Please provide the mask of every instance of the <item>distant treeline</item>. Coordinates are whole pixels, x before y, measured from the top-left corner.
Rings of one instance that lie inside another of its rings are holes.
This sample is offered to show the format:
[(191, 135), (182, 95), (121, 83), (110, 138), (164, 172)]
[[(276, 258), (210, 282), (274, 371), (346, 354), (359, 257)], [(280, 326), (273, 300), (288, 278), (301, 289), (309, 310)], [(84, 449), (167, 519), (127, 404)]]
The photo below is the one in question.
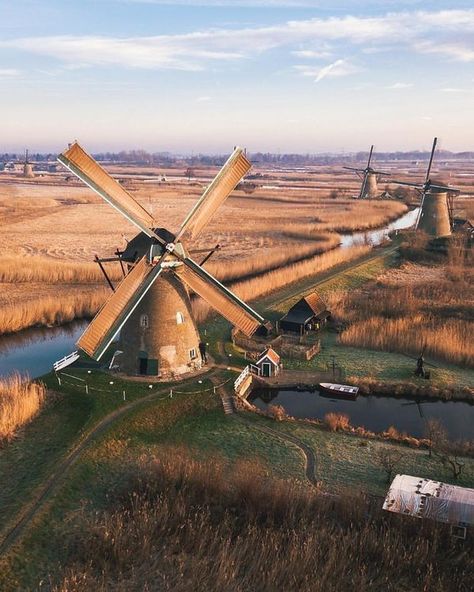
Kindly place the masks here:
[[(184, 164), (188, 166), (208, 166), (212, 165), (219, 166), (224, 163), (228, 155), (211, 155), (199, 154), (188, 156), (177, 155), (167, 152), (161, 152), (151, 153), (144, 150), (95, 153), (93, 157), (102, 162), (142, 165), (172, 166), (178, 164)], [(317, 164), (351, 163), (362, 162), (368, 158), (368, 152), (337, 154), (322, 153), (318, 154), (279, 154), (258, 152), (248, 154), (254, 164), (258, 163), (283, 166), (299, 166)], [(409, 160), (413, 161), (428, 160), (431, 152), (425, 151), (376, 152), (376, 161)], [(437, 160), (446, 160), (457, 159), (470, 160), (474, 159), (474, 151), (457, 152), (459, 153), (442, 150), (437, 152)], [(29, 160), (33, 162), (47, 162), (56, 161), (57, 154), (51, 153), (30, 153)], [(2, 153), (0, 157), (0, 162), (24, 162), (24, 154)]]

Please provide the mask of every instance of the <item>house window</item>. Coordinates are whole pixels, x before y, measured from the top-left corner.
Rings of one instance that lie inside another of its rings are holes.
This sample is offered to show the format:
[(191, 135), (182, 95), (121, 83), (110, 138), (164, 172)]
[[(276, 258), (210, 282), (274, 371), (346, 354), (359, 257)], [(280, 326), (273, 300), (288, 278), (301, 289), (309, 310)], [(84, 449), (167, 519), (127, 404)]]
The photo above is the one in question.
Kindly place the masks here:
[(149, 322), (148, 315), (144, 314), (143, 313), (140, 317), (140, 326), (145, 329), (147, 329), (149, 326)]
[(197, 349), (193, 348), (189, 350), (190, 359), (193, 360), (197, 357), (196, 352), (196, 350)]
[(181, 312), (177, 312), (176, 315), (176, 321), (178, 325), (184, 323), (184, 316)]

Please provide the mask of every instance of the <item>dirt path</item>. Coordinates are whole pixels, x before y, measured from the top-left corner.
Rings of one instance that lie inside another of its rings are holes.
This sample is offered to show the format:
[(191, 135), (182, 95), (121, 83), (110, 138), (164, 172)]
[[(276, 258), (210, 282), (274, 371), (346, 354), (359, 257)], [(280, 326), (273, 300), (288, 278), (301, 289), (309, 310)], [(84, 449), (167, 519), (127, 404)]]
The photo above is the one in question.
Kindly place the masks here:
[(258, 425), (253, 422), (248, 420), (240, 415), (234, 413), (233, 418), (237, 421), (246, 425), (252, 429), (256, 429), (272, 436), (287, 443), (295, 445), (303, 454), (305, 458), (305, 473), (308, 480), (311, 484), (315, 485), (317, 484), (316, 473), (316, 458), (313, 450), (300, 439), (292, 435), (275, 430), (267, 426)]
[[(15, 519), (15, 523), (0, 542), (0, 556), (4, 555), (14, 544), (43, 507), (60, 484), (64, 479), (65, 475), (70, 468), (79, 458), (86, 449), (115, 422), (139, 406), (155, 401), (163, 400), (168, 396), (169, 388), (166, 388), (131, 402), (110, 413), (100, 420), (63, 458), (59, 460), (50, 476), (39, 488), (33, 499), (21, 509), (18, 515)], [(209, 377), (213, 375), (217, 370), (211, 370)]]

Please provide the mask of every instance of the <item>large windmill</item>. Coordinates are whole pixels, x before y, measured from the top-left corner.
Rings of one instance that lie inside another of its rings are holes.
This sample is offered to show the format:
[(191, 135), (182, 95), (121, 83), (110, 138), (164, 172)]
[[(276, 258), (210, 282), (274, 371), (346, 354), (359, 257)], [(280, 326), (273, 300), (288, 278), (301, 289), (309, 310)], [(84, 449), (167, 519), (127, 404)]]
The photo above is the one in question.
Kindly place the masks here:
[(413, 187), (418, 191), (421, 196), (421, 202), (415, 226), (416, 230), (423, 231), (430, 236), (435, 238), (450, 235), (452, 230), (453, 216), (453, 195), (459, 193), (459, 190), (449, 186), (437, 184), (432, 182), (430, 176), (438, 139), (434, 137), (430, 158), (423, 184), (403, 181), (392, 181), (393, 183)]
[(243, 151), (237, 148), (188, 215), (176, 234), (159, 226), (151, 214), (144, 208), (78, 144), (74, 143), (57, 159), (65, 166), (142, 231), (129, 242), (125, 250), (119, 254), (121, 262), (125, 262), (128, 272), (77, 342), (78, 347), (96, 360), (100, 360), (116, 335), (120, 330), (120, 369), (129, 374), (179, 375), (199, 368), (201, 364), (199, 353), (200, 338), (192, 313), (188, 288), (208, 302), (211, 306), (249, 337), (265, 322), (263, 318), (211, 275), (190, 257), (181, 239), (186, 232), (190, 232), (192, 238), (196, 238), (218, 208), (222, 204), (251, 167)]
[(373, 144), (370, 149), (368, 160), (366, 167), (364, 168), (351, 167), (345, 166), (344, 169), (350, 170), (355, 172), (362, 182), (360, 191), (357, 199), (371, 199), (379, 197), (379, 193), (377, 183), (382, 176), (389, 176), (389, 173), (375, 170), (371, 167), (371, 163), (374, 146)]
[(28, 149), (26, 149), (25, 152), (25, 159), (23, 165), (23, 177), (28, 178), (34, 178), (34, 174), (32, 165), (29, 161), (28, 153)]

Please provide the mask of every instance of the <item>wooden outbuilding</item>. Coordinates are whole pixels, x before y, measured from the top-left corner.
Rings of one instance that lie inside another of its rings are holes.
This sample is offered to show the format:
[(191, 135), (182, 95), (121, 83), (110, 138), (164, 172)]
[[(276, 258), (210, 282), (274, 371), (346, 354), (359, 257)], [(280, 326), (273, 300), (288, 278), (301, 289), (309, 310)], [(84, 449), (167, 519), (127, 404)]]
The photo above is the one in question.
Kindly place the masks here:
[(321, 297), (316, 291), (299, 300), (287, 313), (279, 322), (279, 331), (295, 333), (302, 335), (312, 331), (319, 330), (327, 321), (330, 316), (330, 312), (328, 311), (325, 303)]
[(270, 347), (269, 347), (260, 355), (255, 365), (256, 365), (259, 370), (259, 375), (266, 378), (278, 375), (281, 369), (281, 359), (278, 353)]

